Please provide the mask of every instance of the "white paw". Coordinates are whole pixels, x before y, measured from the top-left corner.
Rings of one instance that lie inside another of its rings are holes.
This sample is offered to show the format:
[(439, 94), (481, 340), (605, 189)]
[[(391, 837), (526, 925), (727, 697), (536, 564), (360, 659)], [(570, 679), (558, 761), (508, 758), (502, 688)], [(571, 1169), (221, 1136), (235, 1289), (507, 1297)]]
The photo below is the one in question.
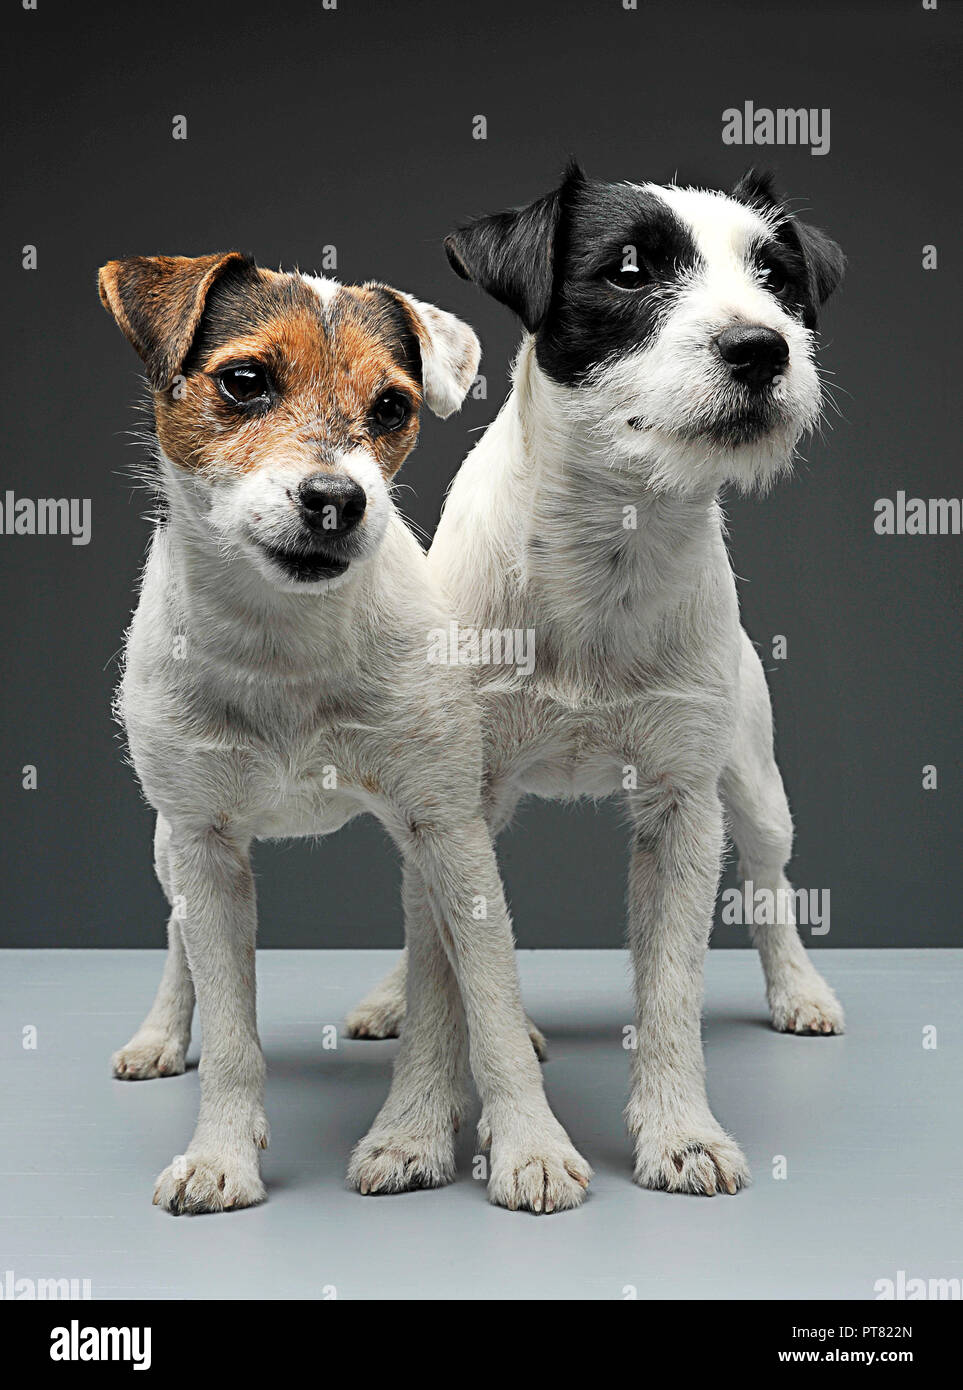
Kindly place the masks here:
[(116, 1079), (131, 1080), (152, 1079), (158, 1077), (180, 1075), (185, 1071), (185, 1046), (181, 1040), (172, 1038), (160, 1032), (140, 1031), (125, 1046), (112, 1055), (111, 1062), (112, 1074)]
[(629, 1123), (635, 1137), (635, 1163), (634, 1180), (641, 1186), (658, 1190), (708, 1196), (724, 1193), (734, 1194), (752, 1180), (745, 1157), (737, 1145), (709, 1115), (706, 1120), (696, 1123), (667, 1126)]
[(347, 1184), (364, 1195), (384, 1195), (446, 1185), (453, 1180), (455, 1170), (453, 1133), (454, 1127), (428, 1135), (416, 1135), (400, 1130), (373, 1130), (358, 1143), (352, 1154), (347, 1173)]
[(376, 990), (362, 1000), (360, 1004), (348, 1014), (345, 1023), (346, 1035), (351, 1038), (379, 1040), (399, 1037), (406, 1010), (405, 998), (394, 994), (380, 993)]
[(495, 1122), (494, 1129), (483, 1114), (478, 1130), (478, 1138), (482, 1148), (491, 1147), (488, 1201), (514, 1211), (521, 1209), (540, 1214), (574, 1208), (581, 1204), (593, 1174), (590, 1166), (573, 1146), (563, 1128), (551, 1117), (539, 1128), (510, 1122), (506, 1126)]
[(825, 1035), (842, 1034), (846, 1028), (843, 1009), (831, 987), (814, 971), (811, 976), (782, 987), (777, 986), (768, 994), (772, 1025), (777, 1031), (801, 1034), (820, 1034)]
[(174, 1215), (213, 1213), (256, 1205), (264, 1200), (266, 1193), (260, 1174), (256, 1154), (236, 1153), (229, 1151), (213, 1152), (198, 1149), (176, 1157), (157, 1179), (152, 1201)]

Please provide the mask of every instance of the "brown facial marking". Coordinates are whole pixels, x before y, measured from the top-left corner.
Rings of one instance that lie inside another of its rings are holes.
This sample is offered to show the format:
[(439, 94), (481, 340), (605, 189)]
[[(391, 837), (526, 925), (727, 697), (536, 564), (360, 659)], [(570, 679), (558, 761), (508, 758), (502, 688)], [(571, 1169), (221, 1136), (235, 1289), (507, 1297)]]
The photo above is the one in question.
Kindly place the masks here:
[[(154, 390), (157, 435), (166, 455), (181, 468), (213, 476), (225, 472), (245, 472), (281, 459), (310, 473), (334, 464), (339, 454), (356, 446), (369, 450), (387, 479), (392, 477), (416, 442), (421, 395), (421, 360), (415, 324), (396, 295), (378, 285), (340, 288), (326, 305), (300, 276), (267, 271), (242, 262), (211, 285), (192, 341), (173, 385)], [(268, 402), (239, 406), (225, 398), (216, 378), (219, 371), (251, 362), (266, 370), (270, 386)], [(409, 417), (399, 428), (385, 431), (370, 415), (375, 402), (389, 389), (402, 392), (410, 403)]]

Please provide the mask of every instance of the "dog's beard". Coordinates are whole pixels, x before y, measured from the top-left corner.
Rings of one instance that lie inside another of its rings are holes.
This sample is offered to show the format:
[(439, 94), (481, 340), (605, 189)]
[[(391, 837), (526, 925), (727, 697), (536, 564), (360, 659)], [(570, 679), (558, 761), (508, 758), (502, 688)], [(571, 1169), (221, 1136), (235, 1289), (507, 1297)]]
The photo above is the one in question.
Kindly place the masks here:
[(366, 526), (342, 539), (314, 534), (294, 524), (278, 527), (246, 527), (242, 548), (259, 573), (275, 587), (285, 591), (323, 590), (337, 587), (377, 549), (380, 543), (380, 526), (371, 534)]
[(767, 488), (779, 475), (790, 469), (798, 443), (819, 421), (820, 397), (814, 368), (780, 378), (764, 391), (748, 391), (712, 365), (701, 365), (701, 379), (694, 378), (692, 364), (704, 362), (708, 348), (696, 354), (673, 352), (661, 360), (648, 350), (602, 365), (579, 387), (568, 393), (566, 411), (597, 439), (616, 465), (642, 474), (648, 487), (676, 495), (701, 495), (729, 482), (744, 491)]
[(299, 585), (317, 583), (338, 578), (346, 572), (353, 556), (335, 553), (328, 547), (321, 549), (300, 541), (274, 544), (262, 542), (255, 542), (264, 558), (279, 571), (285, 583), (290, 581)]
[(282, 592), (321, 592), (339, 587), (378, 551), (387, 526), (390, 493), (375, 464), (355, 455), (351, 475), (363, 485), (369, 503), (360, 526), (344, 535), (311, 528), (303, 523), (291, 499), (305, 473), (302, 467), (262, 474), (220, 479), (194, 497), (195, 508), (217, 549), (225, 556), (241, 556), (261, 579)]

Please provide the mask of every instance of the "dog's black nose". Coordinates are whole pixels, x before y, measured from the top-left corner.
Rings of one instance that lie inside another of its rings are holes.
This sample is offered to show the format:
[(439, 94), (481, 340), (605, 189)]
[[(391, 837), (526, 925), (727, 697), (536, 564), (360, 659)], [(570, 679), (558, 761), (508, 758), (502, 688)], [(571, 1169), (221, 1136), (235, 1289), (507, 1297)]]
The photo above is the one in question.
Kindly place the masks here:
[(749, 386), (758, 388), (769, 385), (785, 366), (789, 357), (788, 344), (781, 334), (772, 329), (759, 326), (734, 326), (725, 330), (716, 341), (720, 355), (730, 367), (732, 375), (739, 381)]
[(343, 535), (354, 529), (363, 517), (367, 502), (366, 494), (359, 484), (348, 478), (318, 473), (305, 478), (299, 486), (297, 496), (303, 520), (312, 530), (333, 535)]

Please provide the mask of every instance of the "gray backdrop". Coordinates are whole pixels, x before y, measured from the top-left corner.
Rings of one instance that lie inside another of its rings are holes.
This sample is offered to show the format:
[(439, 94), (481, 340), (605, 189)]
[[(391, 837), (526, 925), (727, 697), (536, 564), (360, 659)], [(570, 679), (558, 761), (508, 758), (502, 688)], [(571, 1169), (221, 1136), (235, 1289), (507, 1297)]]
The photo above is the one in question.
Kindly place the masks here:
[[(201, 253), (237, 246), (268, 264), (318, 269), (322, 246), (335, 245), (341, 279), (383, 278), (464, 315), (481, 333), (490, 394), (444, 424), (429, 418), (404, 474), (403, 509), (429, 531), (458, 461), (500, 404), (517, 329), (507, 312), (449, 273), (439, 241), (456, 222), (545, 192), (571, 152), (597, 177), (731, 183), (750, 162), (777, 168), (780, 184), (842, 243), (851, 258), (847, 281), (824, 318), (824, 365), (835, 374), (842, 411), (792, 479), (764, 499), (729, 499), (732, 552), (749, 631), (763, 647), (775, 702), (779, 752), (797, 823), (796, 883), (832, 894), (830, 945), (948, 945), (959, 941), (959, 536), (876, 536), (873, 525), (877, 497), (958, 495), (960, 422), (958, 137), (959, 4), (746, 2), (571, 0), (340, 0), (333, 11), (314, 3), (98, 3), (40, 0), (36, 12), (5, 5), (8, 116), (3, 161), (6, 206), (1, 260), (6, 391), (0, 495), (91, 498), (92, 539), (0, 535), (4, 684), (0, 803), (3, 900), (0, 945), (160, 945), (165, 908), (149, 862), (152, 818), (125, 763), (108, 707), (147, 534), (145, 498), (128, 483), (140, 364), (97, 300), (95, 269), (108, 258), (137, 253)], [(521, 945), (616, 945), (622, 932), (625, 838), (616, 809), (527, 804), (499, 847)], [(291, 843), (257, 848), (263, 944), (387, 946), (401, 940), (397, 858), (377, 824), (360, 821), (316, 847)], [(757, 106), (830, 108), (831, 150), (738, 148), (722, 143), (722, 112), (751, 99)], [(745, 944), (742, 928), (720, 927), (716, 944)], [(788, 638), (788, 660), (770, 659), (774, 633)], [(37, 246), (37, 269), (23, 270), (20, 247)], [(171, 139), (174, 116), (187, 116), (187, 141)], [(923, 790), (923, 766), (936, 765), (938, 789)], [(938, 270), (922, 269), (925, 245), (937, 247)], [(477, 114), (487, 116), (488, 140), (471, 138)], [(37, 789), (23, 789), (26, 765), (37, 767)]]

